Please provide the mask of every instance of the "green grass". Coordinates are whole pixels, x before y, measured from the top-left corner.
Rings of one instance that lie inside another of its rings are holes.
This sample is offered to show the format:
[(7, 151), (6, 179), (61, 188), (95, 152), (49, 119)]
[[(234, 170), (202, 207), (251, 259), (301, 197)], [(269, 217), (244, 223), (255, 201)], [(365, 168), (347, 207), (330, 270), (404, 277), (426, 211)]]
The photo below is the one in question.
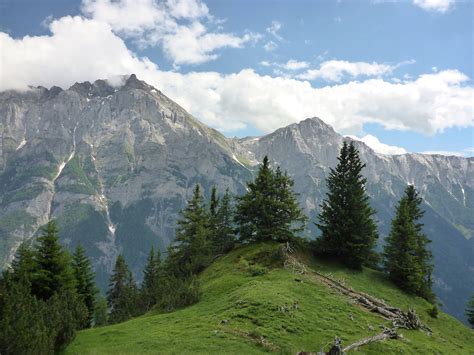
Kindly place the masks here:
[[(82, 331), (65, 351), (69, 354), (101, 354), (108, 353), (121, 354), (166, 353), (227, 353), (250, 354), (272, 351), (294, 354), (298, 351), (318, 351), (336, 336), (341, 337), (346, 345), (360, 339), (380, 332), (380, 326), (388, 324), (380, 317), (351, 304), (347, 298), (323, 285), (309, 275), (300, 276), (275, 265), (269, 255), (279, 247), (273, 243), (240, 248), (218, 260), (200, 276), (202, 295), (200, 303), (171, 313), (161, 314), (155, 311), (121, 324)], [(335, 264), (316, 260), (306, 255), (300, 256), (312, 269), (331, 274), (338, 279), (344, 279), (346, 284), (385, 300), (392, 305), (405, 309), (409, 306), (415, 308), (422, 320), (434, 330), (432, 337), (420, 331), (399, 330), (404, 336), (404, 340), (389, 340), (361, 348), (358, 353), (365, 354), (397, 353), (412, 354), (472, 354), (474, 350), (473, 332), (453, 318), (441, 312), (438, 319), (430, 318), (427, 313), (429, 305), (426, 301), (406, 295), (387, 282), (381, 273), (371, 270), (360, 272), (351, 272)], [(265, 272), (253, 272), (256, 266), (262, 268)]]

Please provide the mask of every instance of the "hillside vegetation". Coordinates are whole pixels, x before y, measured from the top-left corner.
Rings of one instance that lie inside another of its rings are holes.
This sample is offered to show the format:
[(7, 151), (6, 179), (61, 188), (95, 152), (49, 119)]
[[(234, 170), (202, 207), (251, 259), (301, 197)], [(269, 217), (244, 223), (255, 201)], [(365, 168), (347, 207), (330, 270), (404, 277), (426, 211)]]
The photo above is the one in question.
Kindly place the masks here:
[(169, 313), (149, 312), (143, 316), (118, 324), (81, 331), (66, 350), (66, 354), (96, 354), (113, 353), (117, 354), (158, 353), (243, 353), (279, 352), (295, 354), (299, 351), (316, 352), (323, 349), (327, 352), (336, 335), (343, 339), (343, 345), (348, 345), (360, 339), (380, 333), (383, 326), (391, 327), (390, 321), (357, 305), (344, 295), (322, 282), (315, 272), (325, 275), (354, 289), (384, 300), (388, 304), (406, 310), (410, 307), (415, 310), (423, 323), (432, 329), (432, 335), (425, 331), (398, 329), (403, 338), (374, 343), (359, 348), (358, 353), (365, 354), (397, 353), (414, 354), (474, 354), (474, 335), (472, 331), (452, 317), (441, 312), (436, 320), (427, 314), (433, 306), (421, 298), (407, 295), (391, 284), (381, 272), (364, 268), (362, 272), (348, 270), (339, 265), (317, 259), (304, 252), (295, 253), (295, 258), (307, 268), (304, 274), (297, 273), (291, 268), (284, 268), (280, 245), (276, 243), (263, 243), (240, 247), (218, 259), (199, 275), (201, 294), (200, 301), (192, 306)]

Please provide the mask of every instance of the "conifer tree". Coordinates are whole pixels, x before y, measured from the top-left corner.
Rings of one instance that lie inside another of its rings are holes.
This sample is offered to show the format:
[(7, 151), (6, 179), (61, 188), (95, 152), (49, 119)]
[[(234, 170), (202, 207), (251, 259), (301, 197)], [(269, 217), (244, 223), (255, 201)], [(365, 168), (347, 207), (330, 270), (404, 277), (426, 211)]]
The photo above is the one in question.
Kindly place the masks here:
[(108, 322), (108, 308), (107, 301), (103, 296), (99, 295), (96, 299), (95, 303), (94, 322), (94, 326), (102, 326), (107, 324)]
[(299, 232), (303, 230), (307, 218), (299, 207), (296, 199), (297, 195), (292, 191), (293, 184), (293, 180), (285, 174), (282, 174), (279, 167), (276, 173), (271, 169), (268, 158), (266, 155), (254, 181), (247, 183), (247, 194), (237, 198), (236, 214), (235, 220), (238, 225), (240, 238), (243, 241), (264, 241), (268, 240), (285, 241), (289, 241)]
[(63, 250), (59, 242), (58, 230), (55, 221), (50, 221), (43, 230), (43, 234), (37, 238), (37, 245), (35, 255), (35, 265), (36, 269), (33, 278), (32, 286), (33, 294), (42, 299), (47, 300), (55, 293), (64, 290), (74, 288), (74, 279), (71, 266), (71, 259), (69, 253)]
[(468, 321), (472, 328), (474, 329), (474, 296), (473, 294), (467, 304), (466, 311), (465, 313)]
[(209, 215), (204, 205), (201, 193), (200, 186), (196, 185), (192, 197), (183, 211), (181, 211), (181, 215), (177, 223), (175, 243), (170, 249), (169, 258), (174, 265), (175, 271), (185, 277), (198, 273), (206, 267), (210, 261), (211, 255), (211, 246), (209, 240), (210, 231), (209, 230)]
[(233, 217), (234, 215), (231, 203), (231, 196), (228, 188), (223, 196), (219, 201), (217, 211), (214, 220), (214, 225), (213, 225), (211, 241), (213, 245), (213, 249), (215, 254), (225, 253), (232, 249), (235, 237), (233, 223)]
[(316, 243), (318, 253), (338, 258), (350, 268), (359, 269), (364, 265), (373, 265), (377, 259), (374, 249), (378, 236), (376, 226), (373, 217), (375, 211), (370, 207), (369, 198), (365, 190), (366, 179), (362, 176), (361, 172), (365, 165), (361, 162), (358, 152), (353, 143), (344, 142), (339, 155), (337, 167), (331, 169), (327, 181), (328, 193), (323, 201), (316, 225), (322, 232)]
[(136, 284), (123, 256), (120, 254), (117, 258), (113, 272), (111, 276), (107, 296), (108, 305), (110, 310), (109, 319), (109, 323), (116, 323), (124, 321), (138, 314), (137, 293)]
[(420, 209), (421, 199), (412, 185), (410, 185), (406, 188), (404, 196), (400, 200), (398, 204), (395, 217), (392, 221), (392, 226), (390, 234), (386, 241), (383, 254), (384, 268), (393, 282), (405, 291), (418, 295), (425, 298), (430, 301), (434, 301), (434, 293), (431, 291), (432, 253), (426, 248), (430, 241), (422, 232), (423, 225), (418, 220), (422, 217), (424, 212)]
[(7, 292), (3, 294), (0, 311), (1, 315), (0, 320), (0, 354), (48, 354), (54, 352), (54, 332), (50, 329), (45, 317), (48, 312), (45, 302), (39, 300), (30, 293), (31, 287), (28, 280), (23, 279), (17, 282), (10, 283), (7, 288)]
[(24, 279), (31, 281), (36, 268), (34, 250), (28, 245), (24, 241), (19, 247), (11, 264), (11, 269), (13, 276), (15, 280)]
[(159, 296), (160, 277), (161, 271), (161, 255), (159, 250), (155, 253), (153, 245), (150, 250), (150, 253), (147, 259), (147, 263), (144, 270), (144, 275), (141, 290), (141, 294), (144, 310), (144, 311), (148, 311), (152, 306), (156, 304)]
[(81, 244), (78, 244), (73, 257), (73, 269), (75, 280), (76, 291), (80, 298), (84, 303), (88, 312), (86, 323), (81, 327), (90, 327), (94, 318), (95, 302), (95, 298), (97, 291), (94, 280), (95, 280), (95, 275), (92, 269), (89, 259), (85, 255), (84, 249)]

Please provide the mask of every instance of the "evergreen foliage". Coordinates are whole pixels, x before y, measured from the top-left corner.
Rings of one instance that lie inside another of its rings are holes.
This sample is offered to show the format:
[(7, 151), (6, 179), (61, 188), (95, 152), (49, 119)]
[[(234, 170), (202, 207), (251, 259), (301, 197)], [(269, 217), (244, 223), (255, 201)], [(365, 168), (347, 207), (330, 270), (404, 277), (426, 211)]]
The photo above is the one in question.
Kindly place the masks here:
[(431, 290), (432, 280), (431, 276), (433, 267), (432, 264), (432, 255), (427, 246), (431, 241), (422, 232), (423, 225), (419, 221), (424, 212), (420, 209), (421, 199), (413, 186), (409, 185), (406, 189), (404, 195), (399, 202), (397, 208), (395, 217), (392, 221), (392, 226), (390, 234), (386, 241), (383, 254), (383, 260), (384, 268), (393, 282), (407, 292), (415, 294), (425, 298), (430, 301), (434, 301), (434, 296)]
[[(55, 224), (52, 220), (44, 229), (42, 236), (38, 238), (35, 247), (31, 248), (25, 243), (20, 246), (9, 270), (3, 273), (0, 284), (0, 354), (48, 354), (60, 351), (74, 338), (76, 331), (88, 324), (88, 311), (85, 298), (77, 292), (82, 289), (74, 276), (73, 268), (87, 270), (87, 268), (75, 268), (80, 265), (85, 266), (88, 262), (83, 253), (78, 253), (73, 263), (68, 253), (64, 251), (58, 240), (58, 232)], [(86, 273), (90, 277), (94, 290), (93, 273)]]
[(467, 304), (466, 311), (466, 313), (467, 319), (472, 328), (474, 329), (474, 296), (473, 294)]
[(35, 255), (35, 263), (36, 265), (32, 283), (32, 291), (34, 295), (44, 300), (48, 299), (56, 293), (74, 287), (74, 279), (70, 261), (70, 256), (62, 247), (59, 242), (58, 229), (54, 221), (50, 221), (43, 230), (43, 234), (37, 238), (37, 245)]
[(94, 326), (102, 326), (107, 324), (108, 322), (108, 308), (107, 299), (100, 295), (96, 297), (95, 303), (94, 322)]
[(143, 274), (144, 274), (143, 281), (141, 287), (141, 295), (143, 306), (145, 312), (149, 310), (153, 306), (157, 303), (158, 299), (160, 296), (160, 286), (162, 270), (161, 259), (161, 255), (159, 249), (156, 254), (152, 245), (147, 261)]
[(216, 199), (211, 197), (210, 210), (210, 240), (213, 253), (217, 255), (228, 252), (233, 248), (235, 241), (235, 237), (233, 221), (234, 212), (231, 203), (231, 197), (228, 188), (221, 199)]
[(186, 278), (203, 270), (210, 262), (212, 254), (210, 241), (209, 214), (204, 204), (200, 186), (196, 185), (193, 193), (193, 197), (189, 200), (185, 209), (181, 211), (181, 215), (177, 222), (175, 243), (169, 248), (168, 265), (172, 267), (172, 271), (176, 276)]
[(328, 193), (323, 201), (316, 225), (322, 233), (316, 242), (316, 249), (318, 253), (340, 259), (347, 266), (354, 269), (361, 269), (363, 264), (373, 266), (377, 261), (377, 255), (374, 250), (378, 236), (376, 225), (373, 219), (375, 212), (370, 206), (369, 197), (365, 190), (366, 180), (361, 173), (365, 165), (360, 160), (358, 151), (352, 143), (344, 142), (339, 155), (337, 167), (331, 169), (327, 181)]
[(116, 260), (115, 266), (112, 274), (110, 278), (109, 289), (107, 293), (107, 300), (110, 311), (109, 318), (109, 323), (116, 323), (124, 321), (139, 314), (138, 297), (138, 291), (133, 276), (128, 267), (123, 256), (119, 255)]
[(278, 167), (276, 172), (271, 169), (268, 158), (266, 155), (254, 181), (247, 183), (247, 192), (244, 196), (237, 197), (237, 201), (235, 221), (238, 225), (239, 236), (241, 241), (250, 242), (258, 242), (272, 240), (283, 242), (292, 240), (296, 235), (304, 229), (307, 218), (299, 207), (297, 200), (297, 196), (292, 190), (294, 182), (287, 174), (283, 174)]
[(73, 269), (75, 280), (75, 286), (77, 293), (87, 308), (87, 316), (86, 323), (80, 328), (86, 328), (91, 326), (93, 322), (95, 306), (95, 298), (97, 291), (95, 284), (95, 275), (93, 271), (89, 260), (85, 255), (84, 248), (78, 243), (73, 258)]

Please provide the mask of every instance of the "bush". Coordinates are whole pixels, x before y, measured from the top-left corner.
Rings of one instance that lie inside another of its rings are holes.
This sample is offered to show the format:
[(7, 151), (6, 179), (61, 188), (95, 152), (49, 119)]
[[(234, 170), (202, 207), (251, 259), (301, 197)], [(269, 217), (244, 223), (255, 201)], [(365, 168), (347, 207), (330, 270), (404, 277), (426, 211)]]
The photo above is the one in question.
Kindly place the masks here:
[(268, 271), (268, 269), (264, 267), (257, 264), (253, 265), (249, 265), (247, 269), (248, 273), (252, 276), (260, 276), (265, 275)]
[(157, 308), (163, 311), (170, 312), (176, 309), (184, 307), (198, 302), (200, 298), (199, 283), (193, 278), (183, 279), (172, 276), (168, 276), (163, 282), (160, 295), (157, 304)]
[(436, 319), (437, 317), (438, 319), (439, 312), (438, 308), (435, 304), (428, 312), (428, 313), (431, 317)]

